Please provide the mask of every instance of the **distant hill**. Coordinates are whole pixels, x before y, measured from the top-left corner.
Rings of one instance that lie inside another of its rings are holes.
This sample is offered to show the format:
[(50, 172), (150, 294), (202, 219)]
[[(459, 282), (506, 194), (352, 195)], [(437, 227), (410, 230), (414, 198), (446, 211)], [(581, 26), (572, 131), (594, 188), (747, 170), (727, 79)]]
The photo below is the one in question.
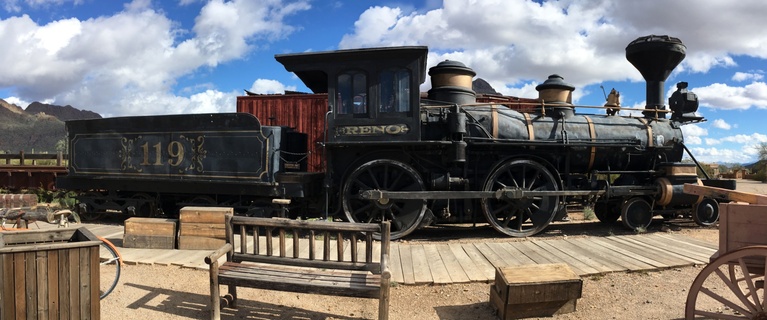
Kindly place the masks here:
[(474, 91), (478, 94), (491, 94), (496, 95), (500, 94), (487, 82), (483, 79), (482, 78), (478, 78), (473, 81), (472, 86), (473, 91)]
[(61, 106), (45, 104), (38, 102), (33, 102), (27, 107), (25, 111), (30, 114), (44, 113), (57, 118), (62, 121), (74, 120), (103, 118), (100, 115), (94, 112), (86, 110), (79, 110), (69, 105)]
[(101, 116), (91, 111), (82, 111), (70, 106), (61, 107), (34, 102), (25, 110), (18, 106), (0, 99), (0, 151), (8, 153), (17, 153), (21, 151), (28, 153), (53, 153), (57, 152), (56, 146), (59, 141), (67, 139), (64, 123), (67, 120), (101, 118)]

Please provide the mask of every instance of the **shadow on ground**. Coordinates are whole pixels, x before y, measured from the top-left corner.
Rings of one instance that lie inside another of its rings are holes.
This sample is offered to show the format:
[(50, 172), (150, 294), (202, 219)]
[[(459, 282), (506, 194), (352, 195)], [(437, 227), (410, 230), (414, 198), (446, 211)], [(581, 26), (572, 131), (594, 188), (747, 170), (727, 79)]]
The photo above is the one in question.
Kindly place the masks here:
[[(126, 286), (146, 291), (145, 295), (128, 305), (128, 309), (146, 309), (178, 317), (186, 317), (192, 319), (210, 319), (210, 296), (154, 287), (133, 283), (125, 283)], [(265, 320), (280, 319), (308, 319), (315, 320), (326, 319), (351, 320), (366, 319), (326, 313), (309, 310), (242, 299), (239, 299), (237, 309), (226, 308), (221, 311), (221, 319), (261, 319)]]

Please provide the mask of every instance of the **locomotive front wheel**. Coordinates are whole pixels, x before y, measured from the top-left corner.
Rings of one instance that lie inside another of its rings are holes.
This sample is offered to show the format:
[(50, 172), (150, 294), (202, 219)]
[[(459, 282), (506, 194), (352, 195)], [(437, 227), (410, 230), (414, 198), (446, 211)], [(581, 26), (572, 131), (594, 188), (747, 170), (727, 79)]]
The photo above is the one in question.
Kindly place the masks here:
[(712, 226), (718, 221), (719, 217), (719, 207), (718, 202), (714, 199), (709, 198), (705, 198), (694, 207), (692, 216), (694, 221), (701, 226)]
[[(493, 228), (504, 234), (514, 237), (524, 237), (533, 235), (541, 231), (549, 225), (559, 208), (559, 196), (532, 196), (518, 199), (504, 199), (486, 198), (481, 201), (483, 212), (487, 220)], [(559, 187), (553, 174), (541, 164), (530, 160), (519, 159), (504, 163), (489, 175), (483, 187), (483, 191), (496, 191), (502, 189), (518, 189), (530, 191), (558, 191)]]
[[(424, 184), (418, 173), (411, 166), (395, 160), (382, 159), (370, 161), (353, 170), (344, 183), (342, 191), (342, 203), (346, 219), (352, 222), (377, 223), (387, 220), (391, 222), (391, 239), (399, 239), (409, 234), (418, 227), (424, 216), (427, 203), (425, 199), (383, 199), (375, 201), (360, 199), (360, 192), (371, 190), (396, 191), (425, 191)], [(375, 233), (374, 237), (378, 239), (381, 235)]]
[(688, 293), (685, 309), (685, 319), (705, 318), (710, 319), (767, 319), (767, 302), (764, 295), (765, 265), (767, 258), (767, 246), (749, 246), (725, 254), (720, 256), (703, 269), (695, 279)]
[(638, 231), (639, 230), (645, 230), (651, 224), (653, 216), (650, 204), (645, 199), (637, 197), (638, 198), (631, 198), (622, 205), (621, 212), (621, 219), (624, 226), (632, 230)]

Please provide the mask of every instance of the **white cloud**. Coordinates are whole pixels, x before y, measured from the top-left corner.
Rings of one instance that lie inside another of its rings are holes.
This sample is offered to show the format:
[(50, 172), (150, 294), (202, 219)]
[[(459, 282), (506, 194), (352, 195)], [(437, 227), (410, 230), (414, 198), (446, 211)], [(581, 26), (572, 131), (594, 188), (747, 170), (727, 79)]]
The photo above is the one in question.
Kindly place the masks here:
[[(196, 19), (192, 30), (179, 29), (180, 24), (169, 19), (164, 13), (151, 9), (151, 2), (136, 0), (125, 6), (126, 10), (113, 15), (81, 20), (74, 18), (58, 20), (42, 25), (25, 15), (0, 20), (0, 43), (4, 43), (4, 50), (0, 50), (0, 63), (3, 67), (3, 75), (0, 79), (0, 88), (13, 88), (14, 94), (27, 101), (53, 100), (55, 104), (68, 104), (91, 110), (106, 116), (179, 113), (233, 108), (236, 93), (215, 91), (210, 89), (188, 97), (176, 97), (171, 91), (180, 77), (246, 56), (253, 48), (253, 42), (280, 39), (296, 29), (285, 23), (285, 18), (310, 8), (307, 1), (212, 1), (205, 3)], [(211, 103), (232, 102), (228, 105), (214, 106)], [(49, 0), (47, 4), (57, 4), (62, 1)], [(32, 1), (39, 5), (46, 1)], [(222, 95), (232, 95), (225, 100)]]
[(685, 142), (688, 145), (698, 145), (703, 143), (702, 137), (708, 135), (708, 131), (700, 126), (696, 124), (689, 124), (681, 127)]
[(761, 73), (754, 73), (736, 72), (731, 79), (734, 81), (740, 82), (747, 81), (758, 80), (762, 80), (765, 76)]
[(279, 94), (283, 93), (287, 90), (296, 91), (296, 86), (286, 86), (278, 81), (269, 79), (257, 79), (253, 84), (249, 90), (249, 91), (260, 94)]
[(709, 138), (705, 138), (705, 144), (708, 145), (716, 145), (721, 143), (721, 141), (716, 139)]
[(725, 149), (712, 147), (710, 148), (704, 148), (696, 147), (691, 149), (691, 151), (695, 156), (698, 161), (709, 163), (747, 163), (753, 161), (754, 153), (750, 147), (743, 147), (739, 149)]
[(715, 119), (714, 121), (713, 119), (712, 126), (715, 128), (726, 130), (730, 130), (732, 127), (732, 126), (722, 119)]
[(767, 85), (763, 82), (754, 82), (742, 87), (733, 87), (726, 84), (716, 83), (703, 87), (691, 89), (698, 95), (701, 105), (717, 109), (732, 110), (745, 110), (752, 107), (761, 108), (767, 108)]

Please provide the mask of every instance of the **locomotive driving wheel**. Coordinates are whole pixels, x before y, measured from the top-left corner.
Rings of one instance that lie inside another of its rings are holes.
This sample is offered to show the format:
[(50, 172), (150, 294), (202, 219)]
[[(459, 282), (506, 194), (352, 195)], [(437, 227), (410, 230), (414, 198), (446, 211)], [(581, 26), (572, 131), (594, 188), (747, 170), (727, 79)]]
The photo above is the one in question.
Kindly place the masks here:
[[(360, 198), (360, 192), (371, 190), (394, 191), (425, 191), (424, 184), (418, 173), (410, 166), (402, 162), (385, 159), (369, 161), (357, 168), (349, 174), (344, 183), (342, 191), (342, 204), (346, 218), (351, 222), (376, 223), (386, 220), (391, 221), (391, 239), (398, 239), (407, 235), (417, 228), (424, 216), (427, 204), (425, 199), (393, 199), (365, 200)], [(374, 237), (381, 237), (375, 233)]]
[[(483, 211), (487, 220), (493, 228), (504, 234), (515, 237), (524, 237), (533, 235), (541, 231), (551, 222), (559, 207), (560, 200), (558, 196), (537, 196), (523, 197), (519, 199), (503, 198), (504, 199), (486, 198), (481, 201)], [(506, 162), (489, 175), (483, 187), (483, 191), (497, 191), (501, 189), (514, 189), (532, 191), (558, 191), (559, 187), (553, 174), (540, 163), (530, 160), (517, 160)]]
[(703, 318), (712, 319), (756, 319), (763, 320), (767, 319), (767, 304), (764, 287), (765, 275), (765, 263), (767, 259), (767, 246), (748, 246), (725, 254), (720, 256), (703, 269), (694, 280), (687, 297), (685, 311), (685, 319)]

